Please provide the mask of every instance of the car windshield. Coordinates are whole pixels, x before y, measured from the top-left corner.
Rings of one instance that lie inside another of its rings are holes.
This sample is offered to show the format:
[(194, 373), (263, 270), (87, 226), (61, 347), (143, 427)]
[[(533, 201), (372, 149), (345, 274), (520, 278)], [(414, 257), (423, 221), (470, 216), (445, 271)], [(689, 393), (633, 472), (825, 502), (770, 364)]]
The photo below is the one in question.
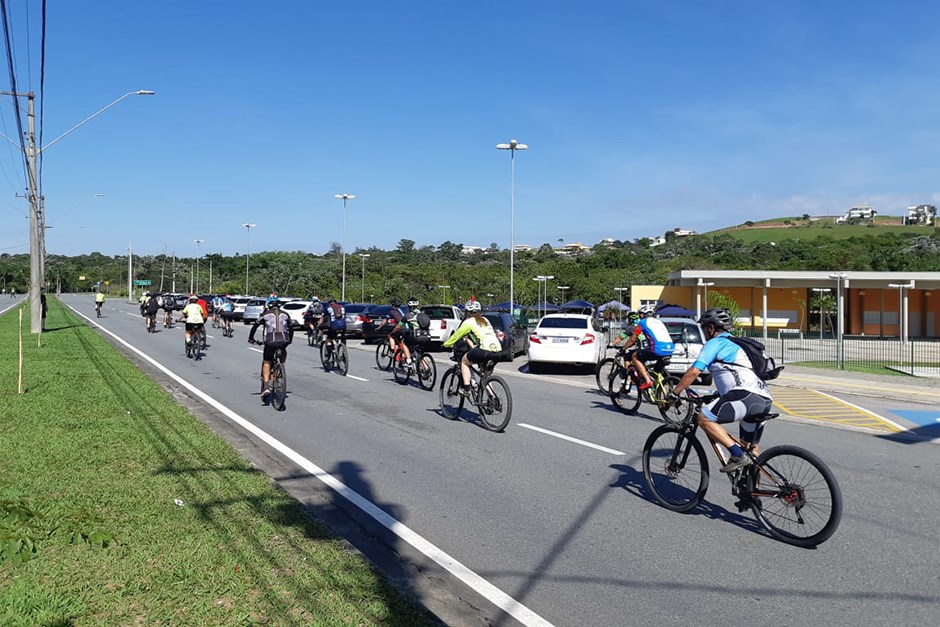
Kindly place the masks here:
[(506, 326), (505, 321), (501, 316), (492, 314), (488, 315), (484, 313), (484, 317), (488, 320), (493, 327), (501, 329)]
[(264, 299), (252, 299), (254, 300), (250, 300), (247, 304), (249, 306), (262, 306), (266, 303)]
[(674, 342), (689, 343), (696, 343), (700, 344), (704, 343), (700, 334), (697, 326), (684, 323), (668, 323), (667, 321), (666, 326), (668, 331)]
[(588, 326), (586, 318), (547, 317), (542, 319), (538, 325), (540, 329), (551, 328), (576, 329), (584, 329)]
[(307, 304), (302, 302), (293, 302), (285, 304), (281, 308), (287, 310), (302, 309), (306, 309)]
[(426, 313), (431, 319), (435, 319), (454, 318), (455, 316), (452, 308), (446, 307), (430, 307), (426, 308), (420, 308), (422, 312)]

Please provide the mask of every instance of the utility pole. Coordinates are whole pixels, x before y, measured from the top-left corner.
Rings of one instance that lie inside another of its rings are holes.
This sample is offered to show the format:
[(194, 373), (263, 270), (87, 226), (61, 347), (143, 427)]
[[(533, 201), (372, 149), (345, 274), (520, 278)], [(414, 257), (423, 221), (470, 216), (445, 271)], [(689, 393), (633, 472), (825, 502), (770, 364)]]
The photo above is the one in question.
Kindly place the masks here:
[(129, 243), (128, 252), (128, 277), (127, 281), (128, 289), (128, 303), (134, 303), (133, 296), (132, 271), (132, 248), (131, 243)]

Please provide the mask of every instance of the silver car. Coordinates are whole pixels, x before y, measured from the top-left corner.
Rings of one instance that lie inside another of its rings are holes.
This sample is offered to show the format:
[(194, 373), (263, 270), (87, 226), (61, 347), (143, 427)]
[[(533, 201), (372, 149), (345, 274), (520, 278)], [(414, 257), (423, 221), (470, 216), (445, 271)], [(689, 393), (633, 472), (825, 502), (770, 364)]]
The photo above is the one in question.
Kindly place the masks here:
[[(681, 377), (695, 361), (704, 346), (705, 340), (704, 332), (697, 322), (688, 318), (679, 318), (665, 317), (660, 319), (665, 325), (675, 344), (675, 350), (666, 370), (671, 374)], [(699, 382), (703, 385), (711, 385), (711, 375), (704, 371), (699, 377)]]
[(265, 305), (266, 299), (260, 298), (254, 298), (249, 300), (245, 307), (242, 317), (242, 321), (246, 324), (253, 324), (265, 309)]

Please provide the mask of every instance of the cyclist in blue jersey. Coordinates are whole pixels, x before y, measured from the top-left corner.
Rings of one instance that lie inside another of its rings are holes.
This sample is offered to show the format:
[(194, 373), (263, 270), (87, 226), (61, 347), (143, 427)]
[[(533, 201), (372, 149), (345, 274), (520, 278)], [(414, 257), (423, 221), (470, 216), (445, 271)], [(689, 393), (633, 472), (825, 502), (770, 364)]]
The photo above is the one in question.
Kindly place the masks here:
[(642, 305), (638, 311), (639, 317), (631, 333), (622, 332), (618, 338), (611, 342), (611, 347), (619, 344), (621, 340), (626, 339), (624, 346), (625, 350), (637, 343), (642, 338), (647, 345), (634, 352), (631, 361), (645, 381), (638, 386), (642, 390), (652, 388), (652, 382), (644, 362), (657, 360), (663, 357), (672, 356), (675, 350), (675, 345), (664, 323), (657, 318), (651, 317), (655, 309), (650, 305)]
[(755, 420), (770, 411), (773, 401), (765, 382), (757, 376), (745, 351), (729, 339), (733, 323), (730, 313), (724, 309), (709, 309), (703, 313), (699, 321), (707, 340), (697, 359), (676, 385), (673, 393), (677, 395), (695, 382), (700, 373), (706, 369), (711, 373), (719, 398), (703, 407), (697, 421), (711, 438), (727, 448), (730, 453), (730, 460), (720, 471), (727, 473), (752, 463), (722, 425), (740, 420), (739, 431), (740, 439), (756, 455), (764, 424)]

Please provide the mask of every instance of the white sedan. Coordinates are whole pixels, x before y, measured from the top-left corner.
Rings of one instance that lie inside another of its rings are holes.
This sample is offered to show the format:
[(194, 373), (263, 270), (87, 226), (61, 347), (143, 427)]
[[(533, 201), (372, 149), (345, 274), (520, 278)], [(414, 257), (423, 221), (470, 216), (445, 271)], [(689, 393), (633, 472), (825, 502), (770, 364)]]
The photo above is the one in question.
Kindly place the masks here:
[(591, 315), (565, 313), (563, 314), (549, 314), (543, 317), (529, 338), (529, 346), (527, 352), (529, 371), (535, 374), (544, 363), (559, 363), (579, 365), (595, 365), (603, 358), (606, 351), (606, 342), (604, 334)]

